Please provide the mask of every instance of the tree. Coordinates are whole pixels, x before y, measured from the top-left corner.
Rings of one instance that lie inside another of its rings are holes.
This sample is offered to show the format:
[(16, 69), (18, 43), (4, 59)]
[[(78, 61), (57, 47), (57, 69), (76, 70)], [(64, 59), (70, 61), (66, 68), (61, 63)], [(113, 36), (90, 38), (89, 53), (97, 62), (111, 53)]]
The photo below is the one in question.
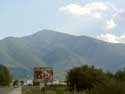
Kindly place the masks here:
[(20, 82), (21, 86), (25, 85), (24, 84), (24, 81), (22, 79)]
[(18, 80), (14, 80), (13, 82), (13, 86), (16, 87), (19, 85), (19, 81)]
[(70, 70), (69, 71), (67, 74), (67, 84), (70, 90), (72, 90), (76, 89), (78, 91), (85, 90), (89, 90), (94, 87), (95, 84), (99, 83), (103, 83), (105, 79), (106, 80), (107, 79), (106, 74), (100, 69), (98, 69), (93, 66), (84, 65), (84, 66), (74, 68)]
[(125, 81), (125, 71), (122, 71), (120, 70), (115, 73), (115, 77), (116, 79), (121, 81)]
[(109, 71), (108, 72), (107, 70), (106, 75), (108, 78), (109, 79), (114, 79), (115, 77), (115, 75)]
[(6, 86), (10, 84), (11, 80), (11, 78), (9, 70), (8, 70), (6, 66), (5, 68), (5, 66), (0, 64), (0, 86)]

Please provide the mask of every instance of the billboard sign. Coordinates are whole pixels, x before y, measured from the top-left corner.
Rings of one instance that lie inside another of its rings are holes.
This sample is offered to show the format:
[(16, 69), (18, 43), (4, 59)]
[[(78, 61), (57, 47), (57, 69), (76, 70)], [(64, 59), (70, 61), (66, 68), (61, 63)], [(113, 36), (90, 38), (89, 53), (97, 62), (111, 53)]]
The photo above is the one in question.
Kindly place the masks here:
[(53, 80), (53, 69), (49, 67), (38, 67), (34, 68), (34, 80), (37, 82), (52, 82)]

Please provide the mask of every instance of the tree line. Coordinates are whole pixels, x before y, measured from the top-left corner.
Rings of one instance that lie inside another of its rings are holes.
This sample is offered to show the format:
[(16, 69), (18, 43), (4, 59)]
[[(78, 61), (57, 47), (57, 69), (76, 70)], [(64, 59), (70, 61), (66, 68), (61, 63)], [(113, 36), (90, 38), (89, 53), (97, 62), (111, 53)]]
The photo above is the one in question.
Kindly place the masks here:
[[(101, 69), (97, 68), (94, 66), (87, 65), (83, 65), (83, 66), (76, 67), (71, 69), (67, 72), (66, 80), (67, 84), (67, 89), (71, 91), (84, 92), (86, 93), (84, 94), (125, 94), (125, 68), (124, 70), (120, 70), (114, 73), (110, 72), (106, 72)], [(0, 86), (9, 86), (11, 81), (11, 76), (9, 70), (4, 65), (0, 65)]]
[(82, 91), (86, 92), (88, 94), (125, 94), (125, 70), (120, 70), (114, 73), (110, 72), (105, 72), (101, 69), (100, 69), (93, 66), (85, 65), (84, 66), (76, 67), (71, 69), (67, 72), (67, 76), (66, 79), (68, 88), (70, 91), (74, 91), (75, 90), (79, 92)]

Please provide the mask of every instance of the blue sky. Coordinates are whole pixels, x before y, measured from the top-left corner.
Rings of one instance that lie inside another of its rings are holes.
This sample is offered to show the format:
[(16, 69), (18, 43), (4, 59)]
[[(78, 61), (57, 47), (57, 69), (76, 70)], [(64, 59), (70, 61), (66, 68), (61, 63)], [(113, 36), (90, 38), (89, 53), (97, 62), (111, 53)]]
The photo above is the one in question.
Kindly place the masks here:
[(125, 43), (125, 32), (124, 34), (125, 26), (125, 11), (124, 13), (125, 7), (125, 0), (115, 0), (0, 0), (0, 39), (4, 38), (8, 36), (19, 36), (17, 37), (28, 35), (36, 32), (43, 29), (49, 29), (76, 35), (85, 35), (100, 39), (106, 41), (116, 43)]

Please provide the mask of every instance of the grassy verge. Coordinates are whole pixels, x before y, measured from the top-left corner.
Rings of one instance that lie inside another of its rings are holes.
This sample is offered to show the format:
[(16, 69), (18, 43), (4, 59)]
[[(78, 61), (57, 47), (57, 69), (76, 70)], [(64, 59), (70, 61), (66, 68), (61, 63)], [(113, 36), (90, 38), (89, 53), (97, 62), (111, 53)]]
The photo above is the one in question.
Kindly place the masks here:
[[(41, 90), (40, 90), (38, 86), (23, 86), (22, 89), (22, 94), (73, 94), (73, 92), (68, 91), (66, 87), (67, 86), (61, 86), (55, 85), (57, 86), (48, 86), (45, 88)], [(76, 94), (84, 94), (86, 93), (80, 92), (76, 92)], [(45, 91), (45, 92), (44, 93), (44, 91)]]
[(23, 86), (22, 89), (22, 94), (42, 94), (42, 93), (38, 86)]

